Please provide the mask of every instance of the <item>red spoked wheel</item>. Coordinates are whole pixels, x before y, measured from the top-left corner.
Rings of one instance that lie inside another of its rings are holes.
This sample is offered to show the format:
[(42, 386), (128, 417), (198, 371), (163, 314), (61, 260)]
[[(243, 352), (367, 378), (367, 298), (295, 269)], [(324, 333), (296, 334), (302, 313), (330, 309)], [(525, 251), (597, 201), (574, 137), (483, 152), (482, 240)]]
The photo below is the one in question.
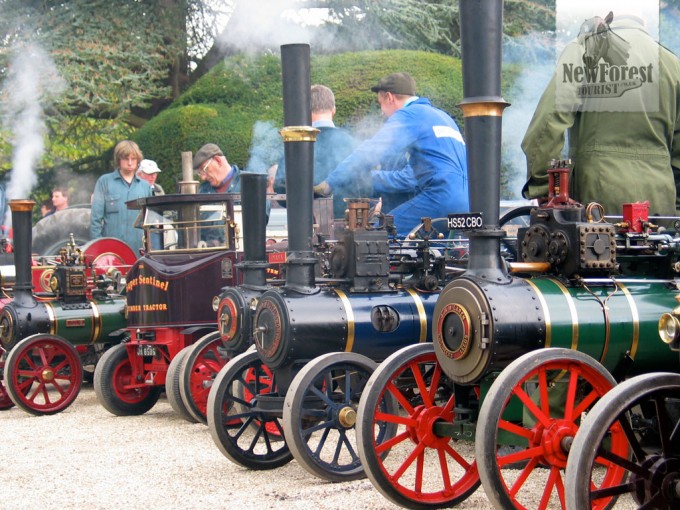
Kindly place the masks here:
[(668, 510), (680, 508), (680, 375), (671, 373), (651, 373), (638, 376), (619, 384), (599, 401), (583, 421), (572, 446), (566, 470), (567, 509), (605, 508), (616, 503), (629, 504), (628, 508), (650, 508)]
[[(207, 408), (208, 425), (212, 438), (222, 453), (235, 463), (253, 470), (264, 470), (273, 469), (284, 465), (292, 460), (292, 455), (285, 441), (281, 417), (275, 412), (262, 405), (260, 401), (264, 397), (276, 397), (278, 390), (277, 383), (270, 369), (261, 361), (257, 352), (246, 352), (230, 360), (219, 372), (210, 390)], [(280, 402), (282, 408), (283, 398)]]
[(8, 353), (4, 369), (4, 379), (7, 391), (14, 404), (31, 414), (38, 415), (53, 414), (63, 411), (73, 403), (81, 388), (83, 374), (80, 358), (76, 350), (68, 341), (55, 336), (44, 334), (36, 334), (21, 340)]
[(118, 416), (127, 416), (144, 414), (153, 407), (158, 400), (162, 390), (161, 386), (140, 384), (133, 371), (125, 344), (118, 344), (109, 349), (102, 357), (95, 368), (94, 379), (94, 388), (98, 401), (111, 413)]
[[(552, 348), (534, 351), (522, 356), (509, 365), (492, 384), (481, 406), (476, 433), (475, 444), (480, 477), (488, 498), (497, 508), (565, 508), (564, 473), (570, 448), (584, 414), (589, 412), (597, 400), (604, 395), (617, 383), (604, 367), (588, 355), (573, 350)], [(601, 482), (606, 485), (620, 482), (622, 473), (613, 472)], [(612, 448), (621, 448), (620, 436), (614, 436)], [(540, 497), (536, 496), (536, 486), (543, 487)]]
[(5, 363), (6, 353), (2, 347), (0, 347), (0, 410), (10, 409), (8, 408), (14, 407), (14, 403), (7, 392), (4, 383), (4, 369)]
[(476, 490), (480, 483), (474, 458), (474, 445), (462, 434), (457, 442), (451, 436), (438, 433), (438, 425), (451, 424), (455, 420), (453, 386), (443, 373), (431, 343), (408, 346), (393, 354), (380, 364), (369, 380), (363, 392), (358, 409), (357, 424), (357, 443), (364, 470), (376, 488), (386, 497), (398, 505), (410, 508), (432, 508), (455, 505), (463, 501)]
[(137, 256), (132, 249), (124, 242), (118, 239), (105, 237), (92, 240), (85, 244), (81, 249), (85, 260), (88, 265), (90, 264), (94, 267), (97, 274), (104, 274), (111, 268), (118, 269), (123, 276), (125, 276), (130, 267), (136, 262)]
[(221, 368), (226, 365), (230, 358), (223, 346), (223, 342), (218, 331), (204, 336), (189, 348), (182, 367), (182, 372), (179, 377), (179, 388), (182, 400), (187, 411), (196, 421), (207, 424), (207, 406), (208, 396), (214, 380)]

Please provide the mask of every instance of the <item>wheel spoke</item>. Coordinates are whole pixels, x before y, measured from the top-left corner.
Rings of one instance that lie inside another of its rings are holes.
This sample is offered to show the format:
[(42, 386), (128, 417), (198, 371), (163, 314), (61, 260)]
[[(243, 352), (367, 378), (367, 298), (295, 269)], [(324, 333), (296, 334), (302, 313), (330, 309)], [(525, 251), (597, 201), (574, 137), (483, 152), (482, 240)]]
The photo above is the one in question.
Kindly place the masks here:
[(418, 443), (412, 451), (407, 457), (399, 468), (394, 472), (393, 477), (395, 480), (399, 480), (406, 471), (418, 458), (422, 453), (424, 451), (425, 447), (423, 443)]
[(324, 431), (317, 447), (317, 448), (314, 453), (317, 458), (320, 458), (320, 454), (324, 447), (327, 439), (330, 433), (330, 427), (326, 427)]
[(527, 449), (516, 452), (510, 454), (497, 457), (498, 466), (502, 468), (507, 465), (510, 465), (540, 456), (543, 451), (541, 445), (536, 447)]
[[(473, 466), (463, 458), (451, 445), (447, 443), (444, 448), (439, 450), (440, 458), (442, 453), (442, 451), (448, 453), (452, 458), (454, 460), (467, 471)], [(449, 469), (444, 459), (443, 468)]]
[[(433, 398), (430, 394), (430, 388), (425, 380), (423, 375), (420, 369), (420, 364), (416, 361), (412, 361), (409, 365), (414, 377), (415, 382), (421, 396), (423, 403), (426, 407), (433, 407)], [(436, 369), (433, 375), (433, 381), (436, 377), (438, 378), (437, 370)]]
[(405, 431), (388, 440), (376, 445), (376, 453), (381, 454), (389, 450), (395, 446), (406, 440), (410, 438), (408, 431)]
[(509, 494), (513, 497), (515, 497), (522, 487), (531, 473), (535, 468), (538, 464), (538, 458), (534, 456), (524, 468), (515, 482), (509, 490)]
[(520, 385), (515, 386), (511, 392), (521, 400), (521, 401), (543, 426), (548, 427), (550, 424), (550, 420), (549, 415), (544, 414), (537, 406), (535, 402), (532, 399), (524, 390)]
[(567, 393), (565, 405), (564, 410), (564, 419), (569, 421), (573, 421), (574, 417), (574, 411), (576, 395), (577, 385), (581, 371), (577, 368), (571, 367)]
[(413, 407), (408, 399), (396, 385), (391, 381), (386, 386), (387, 391), (399, 402), (406, 412), (407, 415), (412, 415), (414, 411)]

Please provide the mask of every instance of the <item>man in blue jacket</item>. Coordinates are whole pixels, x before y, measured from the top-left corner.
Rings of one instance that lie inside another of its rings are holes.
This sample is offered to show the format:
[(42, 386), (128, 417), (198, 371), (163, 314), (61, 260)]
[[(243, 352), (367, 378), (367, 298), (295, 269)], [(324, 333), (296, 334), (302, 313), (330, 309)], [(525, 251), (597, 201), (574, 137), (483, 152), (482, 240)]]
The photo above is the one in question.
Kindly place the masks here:
[[(453, 212), (467, 212), (469, 208), (467, 169), (465, 142), (454, 120), (445, 112), (432, 106), (429, 99), (415, 96), (415, 81), (408, 73), (400, 72), (385, 77), (371, 90), (377, 93), (382, 112), (388, 120), (371, 139), (365, 141), (332, 172), (326, 180), (313, 188), (316, 193), (328, 194), (382, 163), (382, 169), (371, 171), (371, 181), (376, 192), (417, 192), (414, 197), (386, 213), (393, 215), (398, 235), (404, 236), (421, 223), (423, 217), (444, 217)], [(385, 168), (384, 163), (391, 160), (399, 163), (400, 167)], [(406, 158), (398, 158), (399, 154), (405, 154)]]

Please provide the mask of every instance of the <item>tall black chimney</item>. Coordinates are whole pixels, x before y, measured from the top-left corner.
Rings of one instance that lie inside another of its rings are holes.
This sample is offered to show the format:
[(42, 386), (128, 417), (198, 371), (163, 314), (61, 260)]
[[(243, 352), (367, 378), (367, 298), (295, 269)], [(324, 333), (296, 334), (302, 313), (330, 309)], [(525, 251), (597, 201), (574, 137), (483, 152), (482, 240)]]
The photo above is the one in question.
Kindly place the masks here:
[(508, 281), (509, 277), (500, 255), (500, 241), (505, 233), (498, 227), (500, 207), (500, 172), (502, 119), (503, 109), (510, 105), (501, 98), (501, 49), (503, 6), (503, 0), (459, 0), (464, 99), (460, 105), (465, 118), (465, 125), (470, 201), (471, 212), (482, 212), (485, 224), (484, 229), (470, 233), (470, 254), (467, 273), (492, 281), (501, 282)]
[(9, 203), (12, 215), (12, 221), (14, 237), (14, 256), (16, 279), (14, 286), (14, 294), (13, 301), (18, 305), (24, 307), (34, 307), (37, 303), (33, 294), (31, 266), (32, 238), (32, 229), (31, 214), (36, 202), (29, 200), (11, 200)]
[(241, 180), (241, 189), (244, 257), (243, 261), (237, 265), (244, 274), (243, 286), (253, 288), (263, 288), (266, 284), (266, 269), (267, 265), (266, 250), (266, 197), (267, 175), (261, 173), (243, 172), (240, 174)]
[(305, 294), (311, 294), (319, 290), (315, 287), (314, 268), (316, 261), (313, 250), (313, 172), (314, 144), (318, 130), (311, 127), (311, 108), (310, 47), (306, 44), (281, 45), (284, 121), (285, 127), (280, 131), (284, 141), (284, 152), (286, 168), (286, 181), (288, 236), (287, 267), (285, 288)]

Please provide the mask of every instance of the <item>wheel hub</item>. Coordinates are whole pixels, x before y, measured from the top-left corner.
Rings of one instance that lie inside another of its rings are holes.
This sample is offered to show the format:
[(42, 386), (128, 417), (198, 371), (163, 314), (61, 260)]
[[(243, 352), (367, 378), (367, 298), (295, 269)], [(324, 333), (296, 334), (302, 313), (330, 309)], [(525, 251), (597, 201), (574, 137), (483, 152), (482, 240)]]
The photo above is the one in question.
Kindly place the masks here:
[(43, 382), (50, 382), (54, 380), (54, 370), (50, 367), (43, 369), (41, 373), (41, 378)]
[(338, 416), (338, 420), (341, 426), (345, 428), (351, 428), (355, 426), (357, 416), (356, 412), (357, 411), (350, 406), (346, 406), (339, 410)]
[(546, 464), (557, 467), (562, 469), (566, 468), (569, 448), (578, 429), (577, 425), (571, 421), (563, 420), (553, 420), (549, 427), (545, 428), (533, 437), (540, 440), (534, 442), (536, 446), (541, 446), (543, 459)]
[(415, 424), (409, 428), (409, 433), (412, 440), (415, 444), (423, 444), (427, 447), (434, 448), (440, 448), (447, 444), (451, 439), (449, 436), (442, 437), (437, 435), (434, 431), (435, 424), (440, 421), (452, 422), (454, 418), (454, 412), (445, 412), (442, 407), (435, 406), (427, 408), (421, 405), (415, 408), (411, 419), (415, 420)]
[(680, 459), (672, 458), (667, 458), (656, 455), (644, 461), (643, 465), (646, 469), (642, 472), (648, 476), (642, 476), (636, 475), (633, 480), (637, 486), (635, 498), (638, 503), (643, 504), (649, 501), (660, 492), (665, 503), (671, 506), (677, 505), (680, 500)]

